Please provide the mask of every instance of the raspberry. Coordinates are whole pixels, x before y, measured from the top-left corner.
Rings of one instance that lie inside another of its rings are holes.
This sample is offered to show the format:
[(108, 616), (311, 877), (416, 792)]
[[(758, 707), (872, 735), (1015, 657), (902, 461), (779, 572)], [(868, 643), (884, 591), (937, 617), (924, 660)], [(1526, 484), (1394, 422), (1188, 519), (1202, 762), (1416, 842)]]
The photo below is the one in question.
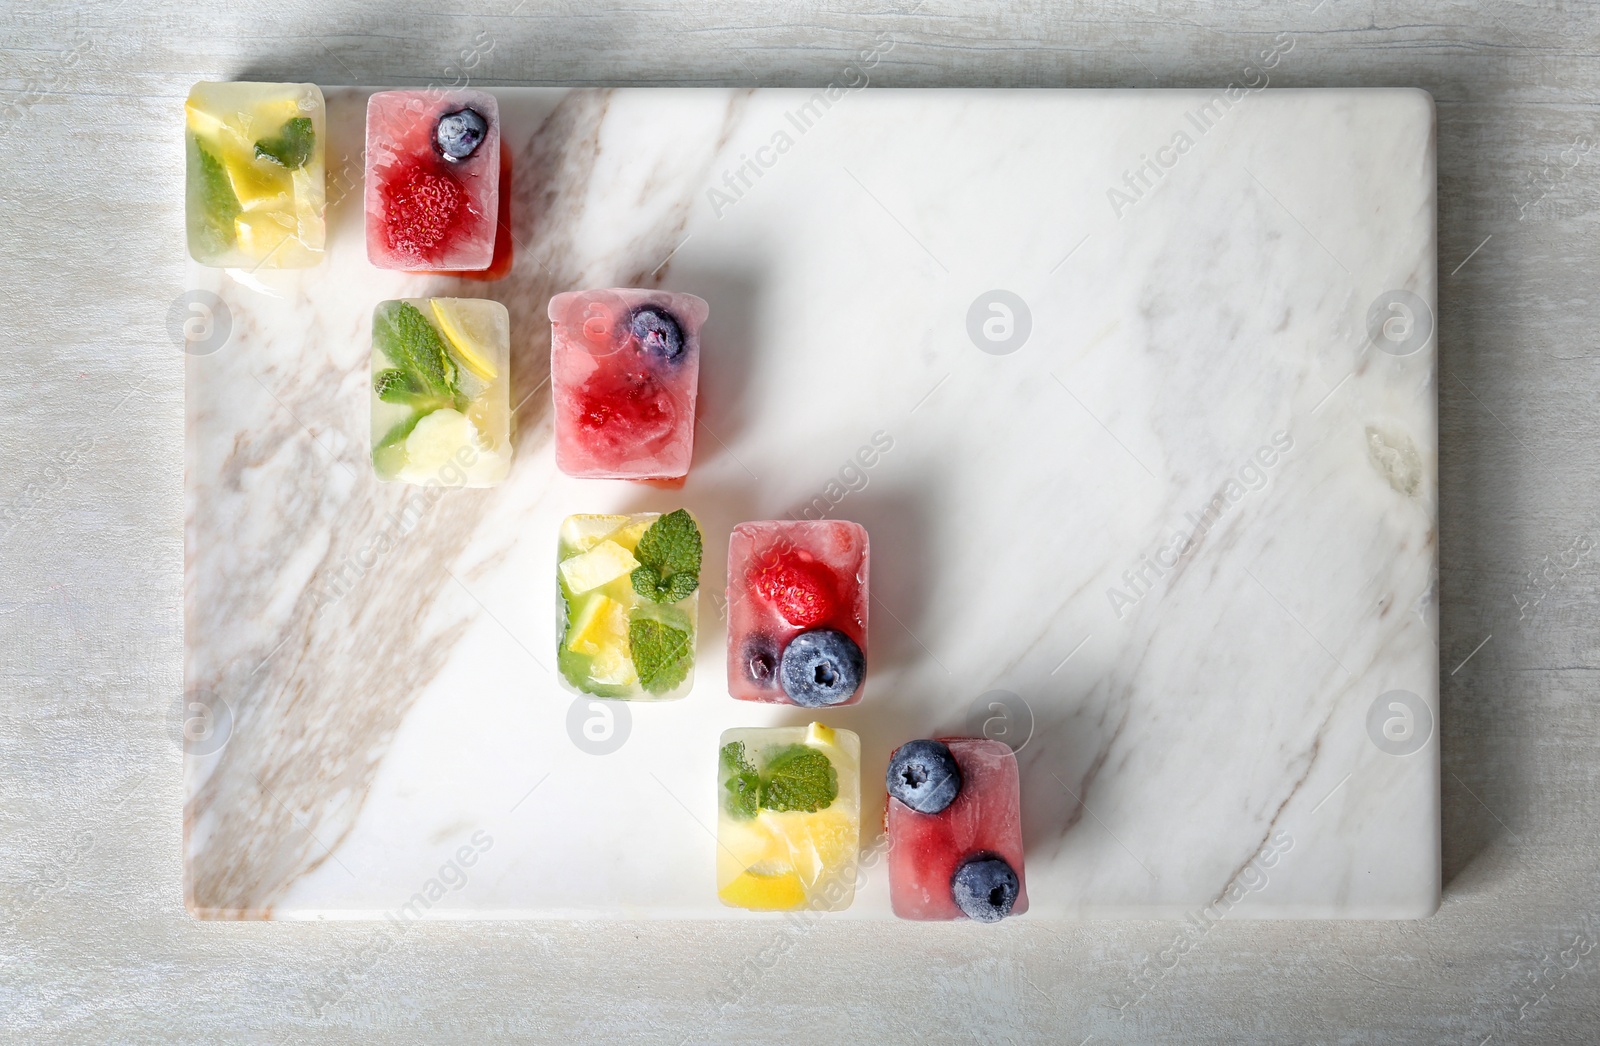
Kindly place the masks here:
[(389, 249), (410, 256), (424, 259), (447, 238), (463, 208), (464, 194), (458, 183), (447, 175), (431, 173), (420, 168), (414, 168), (405, 175), (392, 178), (385, 187), (385, 236)]
[(824, 566), (793, 551), (784, 551), (768, 557), (753, 573), (751, 584), (757, 594), (773, 605), (788, 622), (797, 627), (808, 628), (824, 622), (833, 611), (836, 598), (832, 575)]

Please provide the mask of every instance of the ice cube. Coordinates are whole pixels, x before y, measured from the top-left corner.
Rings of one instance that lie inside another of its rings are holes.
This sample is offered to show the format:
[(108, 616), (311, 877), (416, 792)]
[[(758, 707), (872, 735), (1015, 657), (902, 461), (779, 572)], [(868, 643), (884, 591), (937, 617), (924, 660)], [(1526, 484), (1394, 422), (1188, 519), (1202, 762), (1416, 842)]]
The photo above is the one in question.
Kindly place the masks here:
[(367, 109), (365, 206), (368, 259), (375, 267), (413, 271), (476, 271), (491, 267), (499, 205), (501, 139), (496, 98), (482, 91), (425, 89), (378, 92), (370, 97)]
[(383, 301), (374, 309), (371, 362), (372, 385), (371, 416), (372, 457), (378, 478), (422, 485), (485, 487), (499, 483), (509, 472), (511, 457), (509, 394), (509, 315), (502, 303), (480, 299), (433, 298)]
[(667, 514), (645, 513), (629, 516), (585, 515), (567, 517), (559, 530), (557, 556), (557, 661), (562, 684), (573, 692), (606, 698), (653, 700), (682, 698), (692, 687), (698, 613), (699, 578), (703, 538), (693, 515), (682, 509)]
[(888, 798), (886, 819), (891, 906), (898, 917), (914, 920), (946, 920), (968, 918), (987, 923), (1027, 911), (1020, 815), (1020, 783), (1016, 756), (1004, 742), (967, 738), (910, 741), (892, 754), (886, 775)]
[(817, 707), (854, 704), (863, 698), (867, 640), (869, 546), (866, 530), (854, 521), (752, 521), (735, 526), (730, 537), (727, 580), (728, 648), (728, 690), (737, 699)]
[(686, 476), (692, 457), (700, 350), (700, 330), (710, 311), (703, 300), (691, 294), (631, 289), (605, 289), (561, 293), (552, 298), (547, 311), (552, 324), (552, 383), (555, 411), (556, 463), (563, 473), (580, 478), (667, 479)]
[(203, 82), (193, 85), (186, 104), (186, 217), (188, 248), (195, 261), (208, 266), (252, 269), (305, 268), (321, 262), (325, 232), (325, 105), (320, 89), (314, 84), (278, 83)]
[(727, 906), (757, 910), (841, 910), (850, 906), (856, 888), (860, 822), (860, 741), (855, 733), (814, 723), (804, 727), (730, 729), (721, 735), (717, 787), (718, 816), (717, 895)]

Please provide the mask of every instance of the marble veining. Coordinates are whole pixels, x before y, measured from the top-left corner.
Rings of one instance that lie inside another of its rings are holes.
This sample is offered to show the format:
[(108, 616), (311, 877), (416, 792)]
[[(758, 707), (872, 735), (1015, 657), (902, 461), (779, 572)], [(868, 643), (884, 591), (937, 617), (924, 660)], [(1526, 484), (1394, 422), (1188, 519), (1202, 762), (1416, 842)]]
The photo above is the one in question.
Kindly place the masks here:
[[(862, 738), (864, 852), (872, 851), (888, 751), (910, 737), (985, 731), (1019, 743), (1030, 912), (1025, 916), (1419, 917), (1438, 902), (1436, 339), (1407, 340), (1419, 317), (1375, 306), (1410, 301), (1431, 321), (1435, 298), (1433, 112), (1426, 96), (1410, 91), (1268, 91), (1220, 104), (1207, 92), (497, 90), (509, 159), (512, 274), (494, 283), (375, 270), (364, 258), (360, 153), (366, 91), (328, 89), (329, 249), (322, 268), (269, 274), (191, 269), (192, 285), (226, 301), (232, 329), (222, 348), (187, 360), (185, 688), (229, 712), (229, 726), (186, 758), (185, 893), (196, 914), (221, 918), (730, 917), (714, 890), (714, 745), (723, 728), (805, 722), (804, 714), (727, 697), (719, 614), (728, 531), (742, 520), (824, 514), (862, 522), (874, 543), (868, 699), (821, 718)], [(682, 487), (572, 480), (555, 472), (550, 440), (547, 298), (578, 286), (663, 286), (707, 299), (695, 465)], [(685, 700), (610, 711), (615, 750), (599, 753), (582, 728), (603, 710), (576, 707), (552, 676), (555, 527), (567, 513), (663, 510), (695, 510), (708, 534), (696, 686)], [(492, 490), (425, 490), (375, 481), (367, 457), (367, 325), (376, 300), (443, 294), (494, 297), (511, 311), (515, 459), (509, 481)], [(881, 862), (872, 862), (847, 918), (891, 918)]]

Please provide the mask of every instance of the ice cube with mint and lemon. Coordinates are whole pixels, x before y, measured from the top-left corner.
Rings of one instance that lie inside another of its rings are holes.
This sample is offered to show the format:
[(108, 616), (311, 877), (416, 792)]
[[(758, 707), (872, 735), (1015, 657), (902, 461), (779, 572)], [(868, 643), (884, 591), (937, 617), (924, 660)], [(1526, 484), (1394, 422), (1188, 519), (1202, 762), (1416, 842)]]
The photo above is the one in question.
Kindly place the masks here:
[(665, 513), (573, 515), (566, 518), (559, 531), (557, 577), (558, 667), (561, 680), (569, 690), (595, 697), (634, 700), (666, 700), (684, 697), (692, 686), (703, 537), (696, 519), (685, 509)]
[(371, 381), (372, 458), (377, 478), (427, 486), (486, 487), (498, 484), (509, 472), (511, 460), (509, 386), (509, 317), (505, 306), (495, 301), (460, 298), (384, 300), (375, 308), (372, 326)]

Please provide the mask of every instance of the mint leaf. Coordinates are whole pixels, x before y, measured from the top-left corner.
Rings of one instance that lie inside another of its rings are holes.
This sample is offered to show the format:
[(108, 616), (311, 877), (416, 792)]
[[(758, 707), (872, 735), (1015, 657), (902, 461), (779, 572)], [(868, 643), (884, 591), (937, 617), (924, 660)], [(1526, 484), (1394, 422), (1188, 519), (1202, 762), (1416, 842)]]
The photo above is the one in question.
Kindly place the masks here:
[(266, 160), (291, 170), (299, 169), (306, 163), (312, 154), (315, 138), (312, 122), (308, 117), (294, 117), (285, 122), (276, 137), (259, 140), (255, 143), (255, 157), (259, 160)]
[(673, 603), (685, 598), (698, 587), (704, 540), (692, 516), (683, 508), (659, 517), (641, 536), (633, 555), (642, 565), (633, 571), (631, 579), (635, 591), (642, 597), (656, 603)]
[(406, 462), (405, 442), (424, 414), (414, 412), (403, 421), (393, 426), (380, 442), (373, 448), (372, 455), (375, 468), (379, 476), (386, 479), (393, 478), (404, 466)]
[(189, 140), (188, 171), (188, 192), (195, 205), (188, 209), (188, 232), (191, 240), (205, 256), (215, 256), (233, 245), (236, 235), (235, 221), (242, 209), (223, 164), (192, 135)]
[(374, 340), (384, 353), (405, 375), (417, 390), (463, 402), (456, 387), (458, 371), (437, 331), (416, 307), (405, 301), (388, 301), (379, 306), (374, 318)]
[(398, 369), (391, 368), (380, 371), (374, 377), (373, 388), (381, 401), (413, 407), (425, 413), (444, 407), (453, 406), (455, 401), (451, 398), (430, 393), (420, 388), (410, 375)]
[(643, 688), (651, 694), (665, 694), (677, 686), (687, 677), (692, 653), (691, 633), (649, 617), (640, 616), (630, 616), (628, 632), (631, 657)]
[(761, 788), (760, 806), (778, 812), (792, 811), (815, 812), (829, 807), (838, 796), (837, 772), (826, 754), (805, 744), (793, 744), (777, 750), (767, 758), (767, 777)]
[(757, 770), (746, 758), (744, 744), (740, 742), (731, 742), (721, 748), (721, 762), (730, 775), (724, 786), (728, 791), (727, 807), (729, 814), (737, 819), (750, 819), (756, 815), (759, 805), (760, 779)]

